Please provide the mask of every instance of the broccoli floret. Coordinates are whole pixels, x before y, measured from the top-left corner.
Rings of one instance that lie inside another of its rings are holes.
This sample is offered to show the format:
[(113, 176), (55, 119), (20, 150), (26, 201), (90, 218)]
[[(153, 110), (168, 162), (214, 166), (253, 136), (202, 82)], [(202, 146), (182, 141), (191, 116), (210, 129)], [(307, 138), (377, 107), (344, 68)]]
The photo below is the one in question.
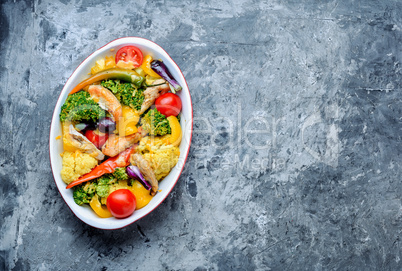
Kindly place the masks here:
[(113, 176), (118, 180), (116, 181), (125, 180), (129, 179), (129, 178), (126, 172), (126, 168), (124, 167), (119, 167), (118, 169), (117, 167), (113, 173)]
[(91, 98), (89, 93), (85, 91), (79, 91), (79, 92), (69, 95), (67, 99), (61, 108), (60, 119), (63, 122), (67, 120), (77, 122), (85, 121), (90, 122), (96, 122), (100, 119), (106, 117), (106, 112), (93, 100)]
[(109, 194), (110, 186), (108, 185), (98, 185), (96, 189), (96, 192), (98, 196), (103, 197), (107, 197)]
[(92, 194), (92, 195), (94, 194), (96, 190), (97, 184), (96, 182), (87, 182), (84, 186), (83, 188), (84, 192), (88, 194)]
[(142, 128), (146, 131), (151, 135), (161, 135), (170, 134), (171, 132), (171, 128), (169, 124), (169, 122), (166, 117), (162, 114), (155, 108), (156, 109), (151, 109), (142, 117), (141, 122)]
[(116, 178), (111, 174), (104, 174), (104, 175), (100, 177), (97, 179), (97, 183), (98, 185), (96, 189), (96, 193), (101, 197), (107, 197), (109, 193), (110, 187), (110, 185), (116, 182)]
[(85, 203), (89, 203), (90, 201), (94, 195), (94, 193), (88, 193), (84, 190), (84, 186), (86, 185), (80, 185), (75, 187), (74, 186), (73, 197), (73, 198), (76, 204), (81, 205)]
[(114, 184), (116, 182), (116, 178), (111, 174), (105, 174), (103, 175), (97, 179), (98, 186), (99, 185), (107, 185)]
[(127, 175), (125, 167), (118, 167), (113, 173), (109, 174), (105, 174), (98, 178), (93, 181), (74, 187), (73, 197), (76, 204), (81, 205), (85, 203), (89, 203), (96, 192), (96, 194), (101, 197), (107, 197), (109, 194), (111, 184), (112, 185), (120, 180), (125, 180), (129, 179), (128, 175)]
[(110, 188), (110, 184), (111, 185), (121, 180), (127, 180), (128, 178), (125, 167), (119, 167), (121, 168), (116, 168), (114, 172), (111, 174), (105, 174), (97, 179), (97, 183), (96, 192), (100, 197), (107, 197), (109, 193)]
[(114, 172), (111, 174), (106, 174), (97, 179), (97, 183), (96, 192), (100, 197), (107, 197), (109, 194), (110, 189), (110, 185), (114, 184), (120, 180), (127, 180), (128, 176), (125, 170), (125, 167), (119, 167), (121, 168), (116, 168)]
[(133, 84), (120, 82), (119, 80), (106, 80), (101, 82), (101, 85), (106, 88), (110, 89), (120, 102), (121, 104), (129, 106), (135, 110), (140, 110), (145, 97), (143, 93), (143, 89), (139, 88), (136, 88)]
[(119, 93), (120, 91), (118, 87), (117, 88), (119, 80), (105, 80), (101, 82), (101, 85), (106, 88), (107, 88), (112, 91), (115, 95), (116, 96), (120, 96)]

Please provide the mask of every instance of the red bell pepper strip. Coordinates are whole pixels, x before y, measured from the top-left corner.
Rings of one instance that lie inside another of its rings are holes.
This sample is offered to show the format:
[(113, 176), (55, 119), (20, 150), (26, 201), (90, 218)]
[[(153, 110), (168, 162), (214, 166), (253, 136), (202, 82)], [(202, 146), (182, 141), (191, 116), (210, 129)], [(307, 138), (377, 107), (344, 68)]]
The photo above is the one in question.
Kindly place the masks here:
[(68, 189), (85, 182), (99, 177), (107, 173), (113, 173), (117, 167), (124, 167), (130, 164), (129, 160), (131, 155), (135, 150), (136, 145), (135, 145), (131, 147), (122, 152), (116, 156), (108, 159), (99, 165), (95, 167), (92, 171), (82, 176), (76, 180), (67, 185), (66, 189)]
[(145, 79), (144, 77), (140, 76), (134, 71), (126, 69), (114, 68), (110, 68), (112, 69), (105, 70), (95, 74), (80, 83), (74, 87), (72, 91), (68, 94), (70, 95), (74, 93), (79, 91), (87, 86), (96, 82), (97, 82), (108, 79), (117, 79), (129, 82), (133, 84), (137, 87), (141, 86)]

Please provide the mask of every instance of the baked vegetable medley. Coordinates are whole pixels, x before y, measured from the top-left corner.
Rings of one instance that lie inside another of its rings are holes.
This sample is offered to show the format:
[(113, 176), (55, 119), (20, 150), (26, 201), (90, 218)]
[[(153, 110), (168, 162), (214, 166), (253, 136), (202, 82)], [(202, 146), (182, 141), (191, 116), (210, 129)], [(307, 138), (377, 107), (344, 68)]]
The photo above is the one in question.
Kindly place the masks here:
[(152, 55), (143, 56), (142, 50), (134, 46), (126, 46), (119, 49), (115, 54), (96, 61), (91, 69), (90, 77), (74, 87), (61, 108), (60, 116), (63, 146), (61, 178), (67, 184), (66, 189), (73, 189), (74, 202), (79, 205), (88, 204), (100, 218), (110, 217), (123, 218), (130, 216), (134, 211), (147, 205), (158, 191), (159, 182), (163, 180), (176, 165), (180, 154), (179, 147), (182, 136), (182, 130), (180, 125), (181, 99), (176, 93), (181, 87), (161, 60), (153, 59)]

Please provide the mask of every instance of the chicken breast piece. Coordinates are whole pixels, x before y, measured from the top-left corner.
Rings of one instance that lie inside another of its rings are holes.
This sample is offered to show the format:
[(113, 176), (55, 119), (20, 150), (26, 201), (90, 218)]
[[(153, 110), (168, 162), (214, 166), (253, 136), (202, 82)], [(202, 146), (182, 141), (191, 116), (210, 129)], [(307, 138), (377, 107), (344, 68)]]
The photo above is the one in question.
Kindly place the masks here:
[(141, 133), (134, 133), (134, 134), (127, 136), (118, 136), (114, 134), (111, 134), (102, 148), (102, 153), (110, 157), (113, 157), (130, 147), (134, 145), (135, 143), (139, 142), (142, 137)]
[(76, 131), (74, 127), (71, 123), (68, 127), (68, 131), (65, 130), (67, 139), (68, 139), (71, 144), (82, 152), (86, 153), (95, 158), (98, 160), (103, 160), (104, 158), (104, 154), (91, 142), (83, 135), (77, 131)]
[(135, 153), (131, 155), (130, 159), (130, 163), (137, 166), (143, 175), (146, 180), (150, 182), (151, 186), (151, 195), (155, 195), (157, 193), (158, 187), (158, 182), (152, 169), (150, 164), (142, 155), (138, 153)]
[[(164, 79), (158, 79), (153, 82), (154, 85), (161, 84), (163, 85), (161, 85), (152, 87), (147, 87), (146, 89), (143, 93), (145, 97), (140, 109), (139, 112), (140, 115), (144, 113), (150, 106), (154, 104), (155, 100), (160, 96), (170, 90), (169, 86)], [(165, 83), (164, 82), (166, 83), (164, 84), (161, 83)]]
[(120, 103), (114, 94), (108, 89), (99, 85), (90, 85), (87, 90), (88, 92), (91, 96), (94, 101), (98, 103), (100, 107), (109, 112), (113, 117), (116, 122), (119, 121), (122, 116), (122, 107)]

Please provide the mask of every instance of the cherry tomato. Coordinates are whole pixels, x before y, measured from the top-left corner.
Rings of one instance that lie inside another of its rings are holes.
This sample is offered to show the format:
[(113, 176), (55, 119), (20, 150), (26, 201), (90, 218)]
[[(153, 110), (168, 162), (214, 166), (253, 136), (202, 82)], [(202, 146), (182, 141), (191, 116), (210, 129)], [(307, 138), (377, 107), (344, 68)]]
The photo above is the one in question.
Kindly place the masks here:
[(122, 64), (130, 65), (130, 61), (132, 64), (134, 69), (135, 68), (140, 67), (143, 61), (143, 55), (140, 49), (134, 46), (126, 46), (121, 48), (117, 51), (115, 58), (116, 64), (120, 63), (118, 62), (120, 61), (125, 62)]
[(156, 99), (155, 104), (156, 107), (159, 112), (167, 117), (172, 116), (176, 116), (180, 113), (182, 106), (181, 100), (179, 96), (175, 94), (171, 93), (165, 93)]
[(85, 137), (90, 141), (100, 150), (107, 140), (109, 135), (106, 133), (102, 133), (96, 130), (87, 130), (85, 133)]
[(136, 199), (134, 195), (130, 190), (126, 189), (118, 189), (110, 194), (107, 199), (106, 204), (108, 209), (113, 216), (117, 218), (124, 218), (130, 216), (134, 211), (136, 207)]

